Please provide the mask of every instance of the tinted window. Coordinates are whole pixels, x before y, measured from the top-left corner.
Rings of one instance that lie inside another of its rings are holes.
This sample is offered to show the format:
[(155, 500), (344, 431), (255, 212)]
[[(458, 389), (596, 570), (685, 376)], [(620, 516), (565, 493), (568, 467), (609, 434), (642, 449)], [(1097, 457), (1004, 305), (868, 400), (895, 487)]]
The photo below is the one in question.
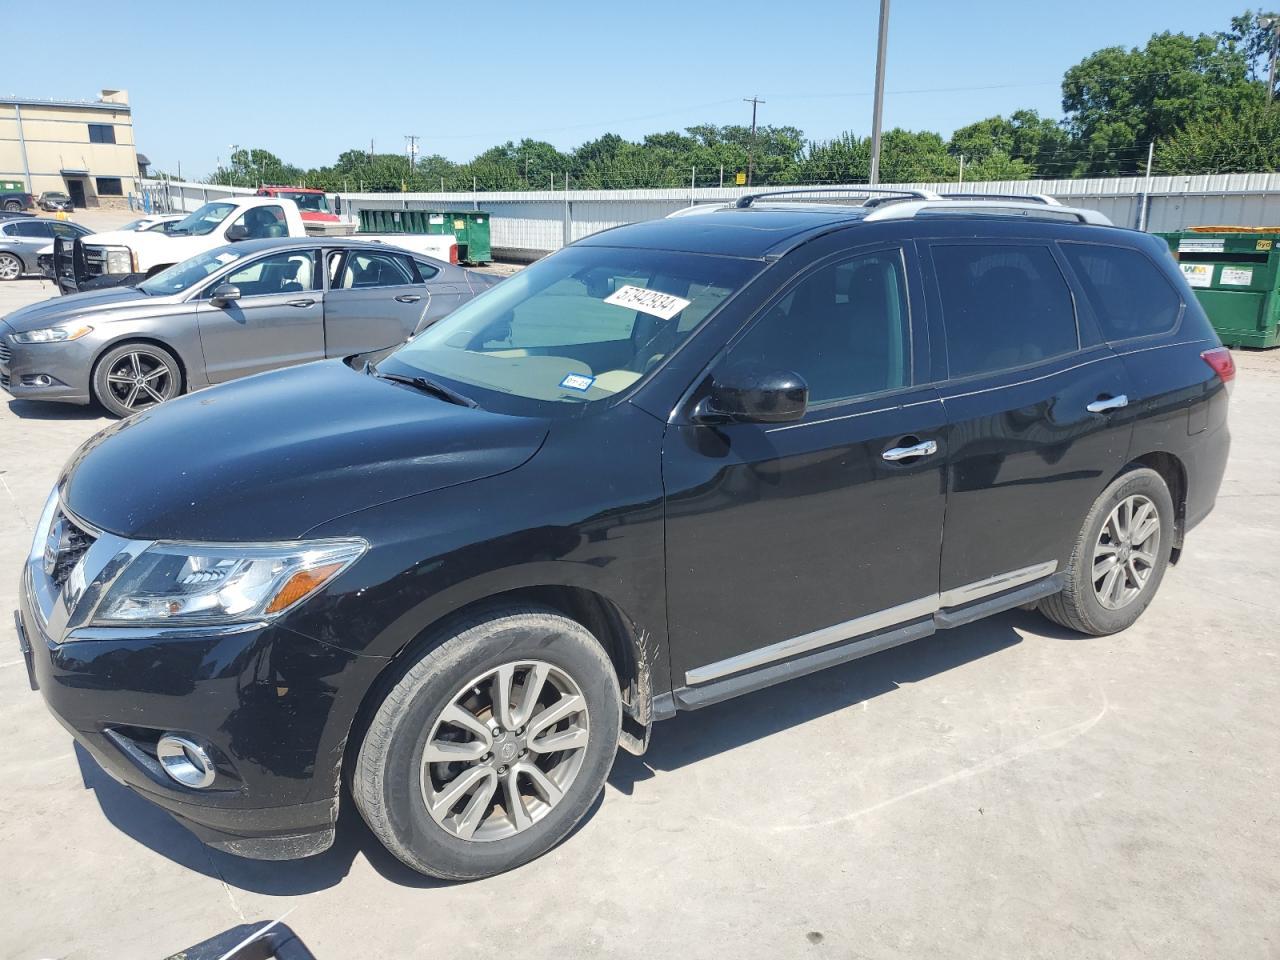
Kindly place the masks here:
[(725, 363), (745, 363), (798, 373), (808, 382), (810, 403), (833, 402), (907, 385), (910, 380), (910, 339), (902, 261), (896, 253), (885, 252), (862, 257), (817, 269), (771, 306), (729, 353)]
[(88, 124), (89, 141), (92, 143), (115, 144), (116, 140), (114, 126), (107, 124)]
[(396, 254), (353, 252), (348, 255), (343, 268), (338, 287), (342, 289), (351, 289), (392, 286), (416, 283), (408, 258)]
[(426, 281), (435, 277), (439, 272), (438, 268), (422, 260), (415, 261), (418, 270), (419, 276), (422, 281)]
[(933, 246), (932, 250), (942, 304), (951, 377), (960, 377), (1024, 365), (1077, 350), (1079, 342), (1072, 298), (1066, 282), (1048, 247), (983, 245)]
[(1119, 340), (1165, 332), (1173, 328), (1181, 312), (1182, 299), (1153, 263), (1140, 252), (1126, 248), (1084, 243), (1063, 243), (1061, 248), (1078, 277), (1106, 340)]
[(228, 274), (223, 280), (240, 288), (242, 297), (301, 292), (313, 289), (314, 267), (315, 260), (313, 251), (294, 251), (274, 255), (253, 262)]
[(9, 232), (13, 235), (29, 238), (48, 238), (52, 235), (47, 223), (39, 221), (33, 221), (14, 224)]
[(78, 225), (57, 221), (51, 221), (46, 224), (53, 236), (69, 237), (86, 236), (92, 231)]
[(123, 195), (123, 189), (121, 178), (100, 177), (96, 179), (96, 187), (99, 195), (110, 196), (119, 196)]
[(243, 226), (247, 232), (247, 239), (256, 239), (282, 237), (289, 235), (283, 208), (277, 205), (251, 207), (229, 225), (229, 229), (236, 226)]

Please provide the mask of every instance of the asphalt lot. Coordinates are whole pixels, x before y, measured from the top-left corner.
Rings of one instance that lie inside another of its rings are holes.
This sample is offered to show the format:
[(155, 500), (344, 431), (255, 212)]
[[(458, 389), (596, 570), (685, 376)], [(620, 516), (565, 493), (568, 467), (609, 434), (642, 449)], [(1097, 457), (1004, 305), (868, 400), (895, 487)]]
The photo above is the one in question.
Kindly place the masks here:
[[(1196, 532), (1142, 622), (1110, 638), (1078, 638), (1027, 612), (1004, 615), (661, 724), (643, 761), (621, 753), (602, 801), (576, 833), (552, 854), (508, 875), (463, 886), (419, 878), (383, 851), (347, 805), (333, 850), (301, 863), (258, 863), (208, 851), (164, 814), (108, 779), (72, 742), (28, 687), (7, 611), (0, 626), (0, 782), (0, 957), (161, 958), (236, 925), (284, 916), (319, 958), (462, 956), (498, 950), (529, 960), (545, 957), (1062, 957), (1275, 957), (1280, 954), (1280, 658), (1275, 604), (1280, 593), (1280, 353), (1236, 353), (1240, 371), (1232, 403), (1233, 455), (1216, 511)], [(11, 610), (36, 515), (62, 464), (78, 444), (108, 422), (97, 410), (0, 401), (0, 611)], [(0, 284), (0, 314), (54, 292), (39, 280)]]

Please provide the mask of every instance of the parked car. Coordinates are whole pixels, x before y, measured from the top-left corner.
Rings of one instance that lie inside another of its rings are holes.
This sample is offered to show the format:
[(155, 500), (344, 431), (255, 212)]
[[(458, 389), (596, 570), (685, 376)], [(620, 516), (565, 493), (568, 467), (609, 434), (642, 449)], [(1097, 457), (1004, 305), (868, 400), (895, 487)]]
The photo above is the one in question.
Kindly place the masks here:
[(243, 856), (304, 857), (331, 844), (343, 783), (374, 833), (402, 861), (425, 874), (460, 879), (487, 876), (533, 859), (563, 839), (599, 796), (618, 746), (642, 753), (653, 722), (1015, 607), (1034, 604), (1054, 622), (1086, 634), (1113, 634), (1137, 620), (1214, 502), (1226, 463), (1232, 362), (1160, 239), (1109, 225), (1099, 214), (1031, 201), (961, 200), (878, 192), (861, 208), (745, 196), (734, 209), (621, 227), (586, 238), (514, 275), (372, 366), (340, 359), (274, 372), (172, 402), (103, 431), (72, 457), (43, 510), (20, 592), (23, 652), (48, 706), (111, 774), (178, 816), (208, 843)]
[(53, 299), (17, 310), (0, 321), (0, 386), (15, 397), (85, 404), (95, 401), (120, 417), (194, 389), (285, 365), (395, 347), (499, 279), (404, 251), (351, 239), (324, 242), (286, 238), (242, 242), (202, 253), (131, 287), (115, 287)]
[(42, 272), (38, 260), (38, 253), (58, 237), (75, 238), (89, 235), (91, 231), (81, 225), (66, 221), (26, 217), (0, 220), (0, 281), (16, 280), (27, 274), (38, 274)]
[(7, 213), (16, 213), (32, 209), (34, 205), (33, 197), (30, 193), (13, 191), (0, 191), (0, 211)]
[(54, 212), (60, 211), (71, 212), (74, 208), (73, 202), (68, 194), (58, 191), (46, 191), (40, 195), (38, 202), (39, 208), (45, 211)]
[[(307, 226), (293, 200), (277, 197), (235, 196), (211, 201), (160, 231), (124, 229), (95, 234), (74, 243), (54, 244), (54, 275), (62, 294), (132, 284), (200, 253), (213, 250), (229, 242), (286, 237), (308, 237)], [(452, 237), (413, 237), (412, 251), (457, 263), (456, 243)]]

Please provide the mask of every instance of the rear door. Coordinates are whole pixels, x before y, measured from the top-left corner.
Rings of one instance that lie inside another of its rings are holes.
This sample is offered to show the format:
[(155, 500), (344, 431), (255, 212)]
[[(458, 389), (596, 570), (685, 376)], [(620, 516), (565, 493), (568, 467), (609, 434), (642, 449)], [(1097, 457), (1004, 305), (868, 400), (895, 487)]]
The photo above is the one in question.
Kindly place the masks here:
[(940, 571), (941, 606), (956, 607), (1051, 575), (1065, 564), (1088, 509), (1127, 460), (1132, 423), (1126, 408), (1128, 383), (1123, 365), (1088, 322), (1082, 328), (1063, 262), (1051, 242), (1012, 239), (948, 240), (925, 244), (935, 337), (949, 377), (939, 386), (946, 417), (948, 503)]
[(416, 331), (429, 306), (429, 290), (418, 278), (417, 269), (411, 256), (388, 250), (354, 249), (330, 254), (329, 267), (330, 286), (326, 295), (324, 317), (326, 356), (337, 357), (394, 346), (404, 341)]
[[(317, 265), (319, 252), (312, 250), (292, 250), (255, 259), (205, 286), (198, 301), (197, 315), (208, 380), (215, 383), (274, 368), (324, 358), (324, 294)], [(223, 283), (238, 286), (241, 296), (237, 301), (215, 305), (210, 298), (212, 290)]]

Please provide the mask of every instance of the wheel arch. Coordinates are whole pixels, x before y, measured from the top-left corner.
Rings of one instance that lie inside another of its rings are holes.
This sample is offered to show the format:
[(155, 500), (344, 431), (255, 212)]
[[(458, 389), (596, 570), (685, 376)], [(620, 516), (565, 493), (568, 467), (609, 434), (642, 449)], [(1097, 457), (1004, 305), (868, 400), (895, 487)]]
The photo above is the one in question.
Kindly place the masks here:
[(1149, 468), (1159, 474), (1169, 489), (1175, 512), (1175, 538), (1170, 563), (1177, 563), (1182, 548), (1185, 532), (1188, 483), (1186, 466), (1179, 457), (1166, 451), (1152, 451), (1133, 458), (1126, 466), (1124, 472), (1139, 467)]

